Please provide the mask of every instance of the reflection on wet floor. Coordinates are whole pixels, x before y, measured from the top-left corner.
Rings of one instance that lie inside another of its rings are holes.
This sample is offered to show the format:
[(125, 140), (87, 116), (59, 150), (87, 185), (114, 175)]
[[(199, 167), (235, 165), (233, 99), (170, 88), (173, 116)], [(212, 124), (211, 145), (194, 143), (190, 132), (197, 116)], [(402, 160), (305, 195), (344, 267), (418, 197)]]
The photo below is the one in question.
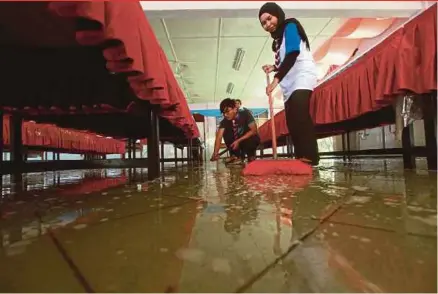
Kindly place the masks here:
[(3, 176), (0, 231), (0, 291), (5, 292), (432, 292), (436, 293), (437, 259), (436, 236), (437, 232), (436, 173), (423, 170), (403, 171), (401, 160), (360, 160), (347, 166), (339, 162), (325, 161), (313, 177), (284, 177), (242, 178), (239, 167), (228, 168), (221, 164), (201, 167), (168, 168), (161, 179), (147, 183), (147, 170), (130, 170), (67, 171), (24, 175), (22, 185), (16, 185), (9, 177)]

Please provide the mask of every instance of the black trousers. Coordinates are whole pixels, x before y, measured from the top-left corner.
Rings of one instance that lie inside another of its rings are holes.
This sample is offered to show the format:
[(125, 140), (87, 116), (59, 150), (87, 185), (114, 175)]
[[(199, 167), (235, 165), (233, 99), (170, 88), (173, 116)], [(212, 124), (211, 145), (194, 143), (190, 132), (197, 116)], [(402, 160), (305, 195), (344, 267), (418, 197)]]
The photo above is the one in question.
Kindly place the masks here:
[(295, 90), (288, 99), (285, 104), (285, 110), (287, 125), (294, 147), (295, 158), (305, 158), (311, 160), (313, 165), (317, 165), (319, 162), (319, 155), (316, 134), (314, 124), (309, 112), (310, 104), (310, 98), (313, 91), (307, 90)]
[(227, 147), (229, 151), (231, 156), (240, 157), (239, 150), (234, 150), (230, 148), (231, 144), (235, 141), (234, 136), (231, 132), (229, 133), (225, 132), (227, 133), (224, 133), (224, 140), (225, 144)]
[(224, 140), (226, 145), (229, 150), (230, 154), (237, 157), (244, 158), (245, 156), (252, 157), (256, 155), (256, 150), (260, 143), (260, 139), (258, 135), (249, 138), (243, 141), (239, 144), (239, 149), (237, 150), (232, 150), (230, 147), (233, 142), (234, 142), (234, 138), (230, 136), (224, 136)]

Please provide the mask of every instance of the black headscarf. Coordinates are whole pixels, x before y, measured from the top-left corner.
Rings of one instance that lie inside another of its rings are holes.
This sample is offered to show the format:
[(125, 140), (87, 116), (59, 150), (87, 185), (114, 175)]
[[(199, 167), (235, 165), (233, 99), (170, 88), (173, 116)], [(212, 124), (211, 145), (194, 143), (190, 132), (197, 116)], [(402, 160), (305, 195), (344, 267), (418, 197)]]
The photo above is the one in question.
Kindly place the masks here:
[(267, 2), (260, 8), (259, 13), (259, 21), (261, 14), (268, 13), (278, 18), (277, 29), (273, 33), (272, 31), (271, 36), (274, 40), (272, 46), (272, 50), (275, 52), (281, 45), (285, 28), (288, 23), (292, 23), (296, 24), (299, 34), (302, 40), (306, 43), (306, 47), (310, 50), (310, 45), (306, 34), (304, 29), (301, 24), (298, 20), (294, 18), (290, 18), (286, 19), (285, 14), (283, 10), (280, 6), (273, 2)]

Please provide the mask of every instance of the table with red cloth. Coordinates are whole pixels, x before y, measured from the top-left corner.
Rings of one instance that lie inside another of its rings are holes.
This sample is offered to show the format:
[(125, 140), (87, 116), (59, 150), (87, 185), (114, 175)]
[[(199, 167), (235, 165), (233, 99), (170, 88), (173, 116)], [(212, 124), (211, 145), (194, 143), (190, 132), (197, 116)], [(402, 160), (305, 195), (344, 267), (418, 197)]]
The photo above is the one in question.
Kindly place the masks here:
[(103, 53), (107, 61), (107, 67), (109, 71), (130, 73), (128, 80), (137, 97), (161, 106), (160, 116), (167, 119), (175, 126), (182, 129), (187, 138), (194, 138), (199, 137), (199, 130), (189, 110), (184, 94), (174, 76), (167, 59), (151, 27), (139, 2), (118, 2), (107, 1), (103, 2), (51, 2), (49, 7), (58, 14), (65, 17), (84, 18), (97, 22), (101, 25), (95, 30), (88, 29), (76, 32), (77, 41), (84, 45), (93, 45), (100, 44), (107, 40), (112, 40), (116, 39), (120, 41), (119, 45), (106, 48)]
[[(69, 153), (88, 153), (111, 154), (125, 154), (125, 141), (107, 138), (95, 134), (74, 130), (61, 128), (50, 124), (40, 124), (30, 121), (25, 121), (22, 125), (22, 141), (24, 146), (41, 146), (50, 149), (59, 149)], [(9, 116), (5, 115), (3, 119), (3, 142), (7, 147), (10, 143), (10, 131)]]
[[(0, 26), (5, 29), (1, 41), (9, 54), (16, 54), (11, 59), (2, 61), (4, 71), (11, 79), (10, 85), (4, 89), (8, 95), (2, 95), (1, 102), (6, 111), (21, 111), (33, 116), (56, 114), (62, 116), (66, 115), (122, 112), (129, 114), (134, 111), (137, 115), (145, 110), (141, 101), (146, 101), (156, 106), (159, 115), (167, 120), (175, 127), (181, 130), (183, 135), (188, 139), (199, 137), (199, 130), (188, 108), (187, 101), (176, 80), (166, 58), (139, 2), (93, 1), (71, 2), (52, 1), (20, 3), (8, 2), (0, 3)], [(111, 88), (111, 77), (125, 77), (135, 96), (131, 101), (123, 100), (117, 88)], [(19, 50), (8, 50), (9, 47), (27, 50), (38, 48), (54, 49), (56, 54), (44, 55), (42, 61), (32, 61), (32, 56), (23, 53)], [(24, 76), (35, 76), (27, 81), (27, 88), (19, 87), (21, 80), (13, 77), (23, 76), (23, 68), (27, 64), (29, 68)], [(106, 69), (100, 70), (99, 57), (103, 58)], [(74, 75), (82, 72), (88, 79), (82, 80)], [(103, 52), (86, 52), (91, 48), (97, 48)], [(62, 87), (51, 87), (55, 82), (62, 83)], [(37, 95), (32, 95), (33, 89), (39, 89)], [(37, 64), (38, 68), (33, 67), (29, 64)], [(14, 64), (17, 60), (20, 64)]]

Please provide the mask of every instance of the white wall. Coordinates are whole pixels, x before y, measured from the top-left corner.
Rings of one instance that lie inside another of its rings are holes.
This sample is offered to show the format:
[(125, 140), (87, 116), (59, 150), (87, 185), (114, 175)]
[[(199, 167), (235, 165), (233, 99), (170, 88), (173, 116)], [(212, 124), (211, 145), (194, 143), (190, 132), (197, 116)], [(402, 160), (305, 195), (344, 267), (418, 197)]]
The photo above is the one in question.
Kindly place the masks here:
[[(389, 125), (391, 126), (380, 127), (372, 129), (366, 130), (367, 136), (361, 138), (361, 134), (365, 131), (350, 132), (350, 146), (351, 150), (355, 150), (378, 149), (383, 148), (382, 132), (382, 128), (384, 129), (385, 143), (386, 148), (401, 148), (402, 146), (400, 141), (395, 140), (395, 135), (392, 133), (395, 129), (395, 125)], [(414, 121), (414, 142), (415, 146), (425, 146), (425, 142), (424, 125), (422, 120)], [(333, 145), (334, 151), (342, 151), (342, 140), (341, 136), (336, 136), (333, 141)]]
[[(207, 149), (207, 157), (210, 158), (211, 154), (214, 147), (214, 143), (216, 130), (216, 118), (212, 117), (206, 117), (205, 126), (205, 139), (204, 136), (204, 122), (198, 122), (197, 124), (200, 134), (201, 142), (206, 143)], [(164, 144), (164, 154), (165, 158), (175, 158), (175, 150), (173, 144)], [(143, 146), (143, 157), (147, 158), (147, 146)], [(185, 148), (183, 152), (183, 157), (187, 159), (187, 148)], [(177, 148), (177, 157), (181, 159), (181, 150)], [(136, 158), (140, 158), (139, 152)], [(161, 153), (161, 143), (160, 145), (160, 155)]]

